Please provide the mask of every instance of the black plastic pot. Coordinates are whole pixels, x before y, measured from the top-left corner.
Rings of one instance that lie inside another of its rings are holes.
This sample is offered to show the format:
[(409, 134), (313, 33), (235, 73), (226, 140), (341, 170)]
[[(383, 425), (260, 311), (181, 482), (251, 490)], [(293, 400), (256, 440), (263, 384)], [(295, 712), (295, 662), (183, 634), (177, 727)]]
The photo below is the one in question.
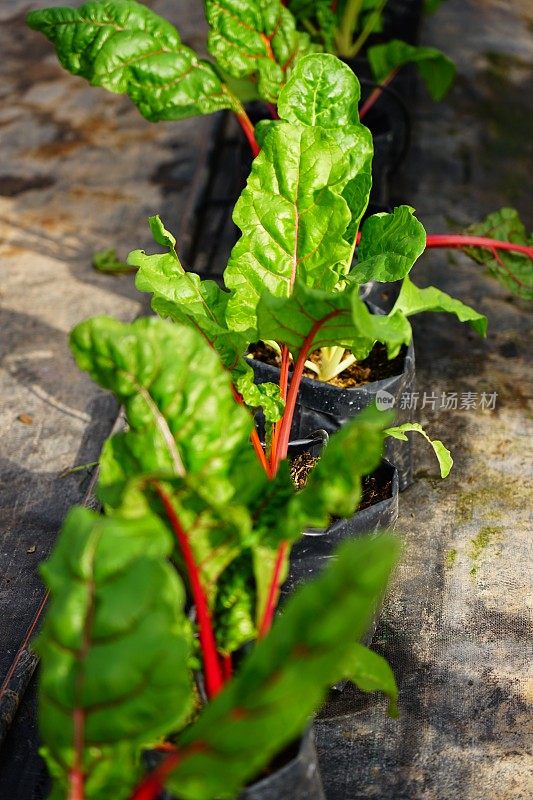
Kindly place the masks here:
[(309, 728), (300, 741), (297, 753), (290, 761), (264, 778), (247, 787), (239, 796), (239, 800), (325, 800), (325, 797), (320, 776), (314, 740), (313, 729)]
[(398, 516), (398, 498), (399, 486), (397, 470), (384, 459), (374, 474), (382, 485), (390, 483), (390, 493), (388, 498), (357, 512), (347, 519), (339, 519), (326, 529), (310, 529), (304, 532), (302, 536), (293, 546), (291, 552), (288, 576), (281, 590), (282, 601), (292, 594), (298, 586), (318, 576), (333, 557), (340, 544), (347, 539), (355, 538), (394, 526)]
[[(251, 784), (240, 794), (238, 800), (325, 800), (315, 746), (313, 728), (310, 726), (293, 749), (287, 761), (280, 766), (273, 769), (270, 774)], [(144, 758), (147, 769), (154, 769), (161, 760), (161, 755), (153, 752), (147, 752)], [(166, 791), (160, 794), (159, 800), (174, 800), (173, 796)], [(278, 761), (283, 759), (279, 756)]]
[[(415, 356), (412, 342), (405, 352), (402, 372), (397, 375), (367, 384), (363, 386), (343, 389), (323, 382), (308, 378), (302, 379), (291, 431), (291, 438), (298, 439), (309, 437), (315, 430), (322, 429), (329, 434), (333, 433), (354, 416), (376, 400), (379, 408), (386, 408), (388, 401), (396, 411), (396, 424), (401, 424), (412, 419), (412, 413), (401, 407), (402, 394), (413, 392), (415, 384)], [(389, 438), (386, 443), (386, 458), (398, 469), (400, 490), (407, 488), (413, 482), (412, 453), (411, 439), (404, 441)], [(279, 382), (279, 368), (264, 363), (255, 359), (250, 359), (250, 363), (253, 368), (256, 383)], [(375, 313), (384, 313), (378, 307), (368, 304)]]

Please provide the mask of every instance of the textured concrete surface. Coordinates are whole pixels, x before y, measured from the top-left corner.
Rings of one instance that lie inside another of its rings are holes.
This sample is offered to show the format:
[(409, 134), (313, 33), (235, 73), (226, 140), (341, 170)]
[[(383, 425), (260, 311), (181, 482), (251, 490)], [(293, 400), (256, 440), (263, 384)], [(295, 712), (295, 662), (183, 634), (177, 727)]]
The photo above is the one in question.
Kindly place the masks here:
[[(400, 498), (405, 551), (374, 643), (393, 663), (401, 687), (400, 720), (387, 720), (381, 703), (345, 692), (327, 707), (317, 730), (328, 800), (379, 798), (386, 800), (525, 800), (533, 795), (531, 635), (532, 631), (530, 583), (531, 414), (528, 363), (532, 313), (461, 256), (432, 253), (415, 269), (419, 284), (435, 283), (489, 314), (489, 338), (483, 343), (463, 327), (440, 316), (426, 316), (416, 324), (419, 392), (498, 392), (496, 411), (419, 411), (421, 419), (452, 448), (457, 463), (450, 479), (440, 482), (430, 452), (418, 442), (418, 483)], [(0, 8), (2, 65), (0, 184), (1, 333), (0, 386), (2, 563), (0, 613), (10, 644), (0, 651), (0, 679), (43, 592), (36, 578), (36, 565), (48, 552), (65, 511), (83, 496), (89, 478), (84, 472), (60, 479), (61, 470), (96, 458), (116, 410), (74, 367), (67, 351), (67, 332), (76, 321), (97, 312), (131, 319), (142, 308), (130, 277), (105, 277), (90, 270), (93, 251), (115, 245), (122, 256), (131, 248), (150, 244), (145, 217), (160, 210), (171, 228), (178, 229), (190, 192), (190, 183), (209, 120), (153, 126), (140, 119), (126, 99), (109, 95), (63, 73), (43, 38), (24, 29), (23, 15), (29, 4), (20, 0), (3, 0)], [(526, 101), (531, 86), (533, 13), (527, 0), (448, 0), (426, 25), (424, 41), (443, 48), (458, 62), (459, 79), (447, 102), (435, 106), (421, 97), (409, 174), (397, 193), (411, 201), (430, 232), (443, 232), (450, 223), (467, 223), (502, 205), (515, 204), (531, 227), (533, 217), (527, 168), (532, 149)], [(42, 769), (35, 755), (34, 688), (33, 684), (0, 757), (0, 798), (35, 800), (42, 796)], [(201, 42), (201, 4), (192, 0), (159, 0), (152, 5), (178, 23), (189, 43)]]
[[(400, 686), (400, 719), (386, 719), (384, 705), (349, 694), (331, 703), (317, 729), (327, 800), (378, 798), (382, 800), (524, 800), (533, 796), (533, 659), (531, 499), (533, 492), (532, 457), (531, 306), (516, 300), (462, 256), (432, 252), (414, 269), (413, 279), (422, 286), (432, 283), (488, 314), (490, 332), (486, 341), (440, 315), (425, 315), (416, 322), (417, 383), (420, 394), (460, 393), (497, 393), (496, 410), (418, 410), (421, 420), (454, 451), (455, 468), (446, 482), (437, 478), (435, 463), (424, 444), (417, 442), (418, 483), (401, 496), (399, 524), (406, 550), (373, 645), (393, 663)], [(397, 190), (413, 204), (430, 233), (444, 232), (450, 223), (468, 223), (503, 205), (516, 205), (530, 229), (533, 225), (532, 183), (531, 94), (533, 71), (533, 9), (528, 3), (487, 0), (447, 0), (435, 17), (427, 21), (421, 41), (443, 48), (458, 64), (458, 82), (447, 100), (435, 106), (421, 96), (415, 126), (415, 147), (410, 158), (411, 174)]]

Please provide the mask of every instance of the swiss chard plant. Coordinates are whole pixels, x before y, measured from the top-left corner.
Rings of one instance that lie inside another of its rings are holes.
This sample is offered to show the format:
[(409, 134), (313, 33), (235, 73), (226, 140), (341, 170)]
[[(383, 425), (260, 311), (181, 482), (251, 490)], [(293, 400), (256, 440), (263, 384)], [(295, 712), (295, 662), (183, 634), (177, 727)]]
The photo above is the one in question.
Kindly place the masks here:
[[(254, 162), (249, 180), (236, 206), (233, 218), (243, 233), (232, 252), (224, 274), (225, 289), (182, 268), (173, 238), (156, 217), (150, 222), (157, 242), (168, 249), (168, 253), (149, 255), (139, 250), (129, 254), (129, 264), (138, 267), (137, 287), (153, 294), (152, 306), (158, 314), (199, 328), (232, 372), (235, 389), (249, 406), (263, 406), (267, 420), (273, 424), (267, 455), (272, 470), (285, 455), (300, 382), (311, 353), (322, 349), (324, 370), (318, 377), (327, 380), (355, 361), (366, 357), (377, 341), (384, 343), (391, 358), (412, 340), (409, 316), (423, 310), (449, 311), (484, 335), (485, 317), (437, 289), (418, 289), (407, 276), (426, 245), (425, 231), (408, 206), (399, 207), (393, 213), (370, 216), (359, 235), (359, 224), (368, 203), (371, 180), (372, 139), (369, 132), (357, 119), (359, 85), (351, 70), (332, 55), (316, 54), (301, 58), (279, 97), (279, 120), (262, 124), (258, 129), (262, 150)], [(279, 396), (284, 406), (282, 418), (275, 404), (276, 393), (271, 385), (254, 386), (244, 358), (248, 345), (259, 340), (273, 342), (281, 354)], [(360, 297), (359, 286), (368, 281), (404, 280), (404, 286), (396, 307), (387, 315), (372, 315)]]
[[(389, 84), (401, 68), (408, 63), (414, 63), (432, 98), (436, 100), (442, 99), (449, 89), (455, 77), (455, 67), (451, 60), (436, 48), (415, 46), (397, 39), (367, 46), (369, 38), (383, 33), (383, 16), (388, 0), (346, 0), (332, 2), (328, 0), (287, 0), (286, 4), (293, 13), (300, 27), (310, 34), (312, 40), (326, 51), (351, 60), (365, 52), (374, 80), (383, 87)], [(379, 88), (367, 100), (361, 110), (362, 117), (382, 92)]]
[[(53, 798), (76, 800), (155, 800), (165, 783), (179, 799), (202, 800), (235, 796), (245, 782), (257, 776), (273, 755), (300, 734), (332, 683), (348, 677), (364, 691), (383, 690), (395, 705), (395, 680), (386, 661), (357, 643), (384, 588), (398, 549), (392, 538), (381, 536), (348, 544), (325, 575), (292, 598), (272, 627), (273, 613), (290, 546), (307, 526), (326, 525), (331, 515), (350, 515), (361, 497), (361, 477), (379, 464), (388, 415), (369, 409), (332, 438), (303, 490), (296, 491), (284, 460), (273, 477), (263, 469), (248, 441), (254, 427), (251, 413), (236, 401), (229, 373), (201, 334), (191, 328), (152, 318), (124, 324), (108, 318), (94, 318), (75, 327), (70, 340), (77, 363), (124, 405), (128, 429), (108, 439), (101, 458), (98, 488), (104, 515), (80, 508), (71, 511), (52, 556), (42, 570), (52, 598), (38, 646), (41, 656), (40, 727), (44, 753), (54, 780)], [(149, 747), (167, 754), (154, 772), (143, 778), (141, 754)], [(203, 676), (207, 705), (194, 677), (198, 668)], [(253, 652), (237, 661), (233, 656), (248, 643)]]

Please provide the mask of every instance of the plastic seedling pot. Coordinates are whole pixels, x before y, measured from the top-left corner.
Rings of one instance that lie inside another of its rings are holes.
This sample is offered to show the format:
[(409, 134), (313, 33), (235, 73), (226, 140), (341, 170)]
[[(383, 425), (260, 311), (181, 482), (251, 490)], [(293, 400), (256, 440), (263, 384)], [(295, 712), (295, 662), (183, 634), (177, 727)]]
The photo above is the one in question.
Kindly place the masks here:
[[(315, 430), (322, 429), (331, 435), (351, 418), (375, 401), (381, 409), (392, 408), (396, 410), (396, 425), (413, 419), (412, 412), (402, 406), (402, 394), (410, 395), (415, 389), (415, 355), (412, 341), (404, 355), (402, 372), (396, 375), (369, 383), (359, 387), (343, 388), (310, 378), (303, 378), (301, 384), (290, 438), (308, 438)], [(398, 470), (400, 491), (406, 489), (413, 481), (412, 445), (410, 437), (407, 442), (389, 438), (386, 442), (385, 456)], [(262, 362), (256, 359), (249, 359), (254, 371), (255, 383), (279, 382), (279, 368)], [(385, 313), (369, 302), (369, 307), (375, 313)]]
[(334, 556), (337, 549), (345, 540), (393, 527), (398, 518), (398, 498), (399, 486), (397, 470), (384, 459), (374, 474), (380, 486), (388, 486), (388, 497), (358, 511), (352, 517), (335, 520), (327, 529), (307, 529), (292, 547), (287, 578), (281, 590), (281, 603), (285, 600), (302, 584), (318, 576)]
[(239, 796), (239, 800), (325, 800), (315, 747), (313, 731), (310, 727), (299, 742), (294, 755), (288, 762), (276, 769), (270, 774), (247, 787)]
[[(311, 725), (303, 735), (293, 746), (288, 748), (276, 758), (265, 776), (248, 785), (239, 796), (237, 800), (325, 800), (315, 746), (313, 729)], [(161, 760), (161, 753), (147, 752), (144, 759), (146, 766), (150, 769), (154, 769)], [(175, 800), (174, 796), (165, 791), (160, 795), (159, 800)]]

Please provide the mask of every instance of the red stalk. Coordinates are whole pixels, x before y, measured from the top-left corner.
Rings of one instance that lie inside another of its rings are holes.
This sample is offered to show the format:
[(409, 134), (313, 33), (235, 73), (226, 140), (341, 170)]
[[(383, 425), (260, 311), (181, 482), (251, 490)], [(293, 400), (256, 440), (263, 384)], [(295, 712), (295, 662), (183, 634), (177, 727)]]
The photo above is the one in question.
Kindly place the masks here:
[(243, 110), (235, 113), (239, 123), (244, 132), (250, 146), (251, 151), (254, 158), (260, 153), (260, 149), (255, 137), (254, 127), (246, 112)]
[(231, 653), (222, 657), (222, 667), (225, 681), (229, 681), (232, 677), (233, 673), (233, 668), (232, 657)]
[(250, 436), (253, 448), (263, 468), (268, 476), (271, 477), (271, 468), (268, 462), (264, 451), (257, 431), (254, 427)]
[[(267, 475), (271, 478), (271, 470), (259, 438), (257, 431), (254, 427), (250, 435), (250, 438), (255, 452), (259, 460)], [(240, 393), (236, 389), (234, 385), (231, 386), (235, 401), (240, 405), (244, 405), (243, 399)]]
[(445, 234), (443, 235), (427, 235), (426, 244), (426, 249), (441, 248), (453, 248), (476, 247), (491, 249), (512, 251), (526, 255), (530, 258), (533, 258), (533, 247), (484, 237), (456, 234)]
[(361, 121), (382, 94), (383, 90), (394, 78), (398, 72), (399, 68), (395, 68), (386, 76), (379, 86), (374, 89), (363, 104), (359, 111), (359, 117)]
[(131, 800), (155, 800), (164, 788), (165, 780), (175, 767), (181, 762), (183, 755), (178, 752), (169, 756), (163, 760), (157, 769), (150, 774), (140, 783), (131, 796)]
[[(285, 403), (287, 397), (288, 379), (290, 360), (290, 354), (287, 346), (283, 344), (281, 352), (281, 360), (279, 386), (280, 386), (280, 395)], [(283, 417), (274, 426), (272, 437), (271, 449), (270, 458), (271, 456), (270, 467), (271, 474), (275, 474), (277, 466), (274, 460), (282, 421)]]
[[(286, 396), (286, 404), (283, 416), (274, 431), (273, 443), (271, 457), (271, 464), (272, 476), (276, 474), (280, 461), (287, 457), (288, 444), (298, 392), (307, 358), (317, 332), (324, 323), (340, 312), (333, 310), (330, 314), (315, 323), (304, 341), (296, 362), (287, 395), (288, 357), (288, 348), (284, 347), (282, 354), (282, 366), (280, 374), (280, 389), (284, 388)], [(287, 552), (288, 542), (283, 540), (279, 545), (272, 577), (267, 597), (265, 611), (259, 627), (259, 638), (267, 633), (271, 626), (279, 594), (279, 586), (282, 567)], [(283, 378), (283, 356), (286, 349), (287, 353), (287, 372)]]
[(269, 589), (265, 610), (259, 629), (258, 634), (259, 638), (263, 637), (267, 634), (271, 627), (277, 603), (279, 592), (279, 587), (281, 572), (284, 560), (286, 556), (288, 545), (288, 541), (282, 541), (278, 549), (272, 579)]
[(159, 485), (155, 485), (155, 489), (163, 505), (179, 544), (185, 563), (198, 619), (199, 635), (204, 667), (207, 695), (211, 698), (218, 694), (223, 687), (224, 681), (218, 657), (212, 623), (207, 601), (200, 579), (198, 568), (195, 561), (187, 534), (182, 526), (170, 499)]
[(204, 743), (201, 742), (191, 745), (166, 757), (159, 765), (159, 766), (141, 781), (139, 785), (135, 788), (130, 800), (155, 800), (163, 789), (166, 780), (175, 768), (184, 760), (188, 757), (208, 749)]
[[(475, 236), (460, 234), (428, 234), (426, 237), (426, 249), (445, 248), (456, 248), (461, 249), (467, 247), (478, 247), (491, 250), (491, 251), (502, 250), (520, 253), (526, 255), (533, 260), (533, 247), (484, 237)], [(361, 234), (359, 230), (356, 240), (356, 244), (360, 244)]]
[(328, 320), (340, 313), (339, 311), (333, 311), (324, 318), (315, 322), (303, 343), (294, 367), (286, 402), (285, 411), (281, 423), (281, 428), (276, 450), (275, 467), (276, 471), (280, 461), (286, 458), (290, 433), (299, 389), (307, 358), (317, 332)]

